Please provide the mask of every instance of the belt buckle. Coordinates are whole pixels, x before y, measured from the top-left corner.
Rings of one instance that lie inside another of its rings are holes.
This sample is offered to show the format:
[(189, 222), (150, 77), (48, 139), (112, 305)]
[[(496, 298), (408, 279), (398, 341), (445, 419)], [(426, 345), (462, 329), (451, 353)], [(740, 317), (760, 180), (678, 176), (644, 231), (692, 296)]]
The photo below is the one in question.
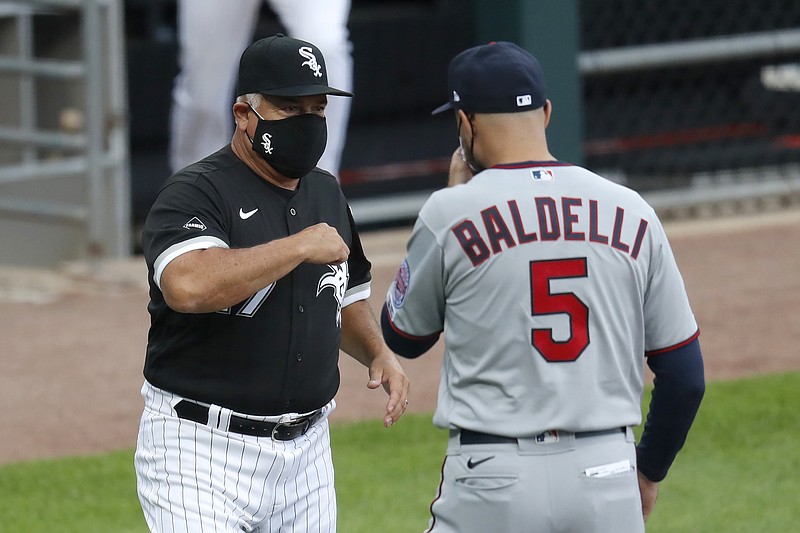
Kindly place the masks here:
[[(298, 436), (306, 433), (310, 427), (311, 423), (309, 418), (304, 418), (298, 420), (281, 423), (276, 423), (272, 431), (271, 436), (273, 440), (285, 441), (292, 440)], [(298, 433), (294, 430), (298, 428), (302, 428)]]

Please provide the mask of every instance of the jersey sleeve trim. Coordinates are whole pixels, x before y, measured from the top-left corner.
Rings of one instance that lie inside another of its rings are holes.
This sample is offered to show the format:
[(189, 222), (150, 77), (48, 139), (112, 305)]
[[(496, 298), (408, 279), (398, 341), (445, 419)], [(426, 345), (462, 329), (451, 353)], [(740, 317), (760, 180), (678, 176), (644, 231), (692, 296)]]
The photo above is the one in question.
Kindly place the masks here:
[(166, 266), (176, 258), (188, 252), (201, 249), (206, 249), (216, 247), (229, 248), (228, 244), (216, 237), (208, 236), (201, 236), (177, 243), (164, 250), (154, 261), (154, 273), (153, 278), (157, 287), (161, 289), (160, 283), (161, 277)]
[(367, 299), (371, 294), (371, 285), (369, 281), (360, 285), (358, 285), (347, 290), (342, 301), (342, 308), (358, 301)]
[(673, 351), (681, 348), (688, 345), (694, 341), (698, 338), (700, 333), (699, 328), (691, 337), (684, 341), (671, 346), (655, 350), (647, 351), (645, 352), (645, 356), (650, 357), (648, 356), (659, 355)]

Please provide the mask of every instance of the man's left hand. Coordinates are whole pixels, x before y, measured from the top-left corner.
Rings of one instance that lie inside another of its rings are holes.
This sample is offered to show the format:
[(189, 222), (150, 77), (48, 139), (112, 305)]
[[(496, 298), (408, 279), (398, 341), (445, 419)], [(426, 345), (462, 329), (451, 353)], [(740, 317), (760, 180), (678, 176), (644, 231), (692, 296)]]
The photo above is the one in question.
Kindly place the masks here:
[(410, 386), (409, 380), (393, 352), (386, 352), (380, 357), (376, 357), (369, 366), (370, 379), (367, 386), (371, 389), (377, 389), (381, 384), (389, 396), (386, 408), (386, 415), (384, 419), (384, 426), (388, 428), (398, 421), (407, 409)]
[(637, 471), (639, 488), (641, 496), (643, 516), (645, 523), (655, 506), (659, 490), (659, 483), (650, 480), (639, 471)]

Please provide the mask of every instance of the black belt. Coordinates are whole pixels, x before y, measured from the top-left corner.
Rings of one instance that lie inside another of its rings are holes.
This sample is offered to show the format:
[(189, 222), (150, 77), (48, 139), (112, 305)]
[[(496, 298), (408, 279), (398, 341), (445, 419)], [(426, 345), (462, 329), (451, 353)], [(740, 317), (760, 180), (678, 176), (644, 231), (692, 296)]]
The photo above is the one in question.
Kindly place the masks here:
[[(495, 435), (464, 429), (460, 429), (460, 442), (462, 445), (481, 444), (497, 444), (506, 443), (515, 444), (519, 441), (517, 438)], [(627, 432), (625, 427), (612, 428), (612, 429), (581, 432), (574, 433), (575, 438), (585, 438), (597, 436), (615, 434), (613, 433)], [(532, 437), (536, 440), (540, 440), (539, 437), (544, 437), (546, 433)]]
[[(275, 440), (284, 441), (292, 440), (306, 433), (314, 423), (322, 417), (322, 408), (310, 414), (286, 423), (277, 423), (253, 420), (235, 415), (231, 415), (227, 431), (247, 435), (261, 437), (270, 437)], [(179, 418), (193, 421), (208, 426), (209, 407), (204, 406), (188, 400), (181, 400), (173, 407)]]

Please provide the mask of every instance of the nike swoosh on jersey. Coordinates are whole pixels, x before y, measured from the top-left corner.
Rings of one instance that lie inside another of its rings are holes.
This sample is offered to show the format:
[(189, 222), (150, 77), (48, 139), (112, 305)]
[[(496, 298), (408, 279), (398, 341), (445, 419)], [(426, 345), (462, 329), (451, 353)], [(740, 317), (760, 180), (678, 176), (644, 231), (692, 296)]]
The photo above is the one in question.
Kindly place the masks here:
[(481, 464), (494, 458), (496, 456), (491, 456), (475, 461), (471, 458), (470, 457), (467, 463), (467, 468), (472, 469)]
[(258, 208), (251, 210), (253, 211), (244, 212), (242, 208), (240, 208), (239, 215), (242, 220), (245, 220), (249, 218), (258, 211)]

